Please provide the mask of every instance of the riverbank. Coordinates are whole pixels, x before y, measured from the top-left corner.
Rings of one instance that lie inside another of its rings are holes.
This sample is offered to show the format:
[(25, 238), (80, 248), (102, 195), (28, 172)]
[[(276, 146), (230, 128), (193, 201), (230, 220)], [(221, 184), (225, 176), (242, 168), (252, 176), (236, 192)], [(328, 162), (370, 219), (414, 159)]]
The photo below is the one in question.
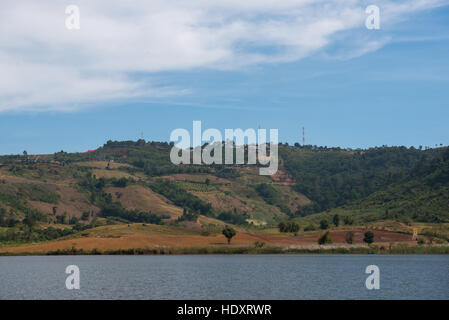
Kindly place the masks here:
[(399, 246), (388, 248), (376, 246), (366, 247), (338, 247), (334, 246), (330, 247), (322, 246), (319, 248), (298, 248), (274, 247), (265, 247), (261, 248), (253, 247), (200, 247), (178, 248), (136, 248), (130, 249), (100, 250), (96, 249), (88, 250), (74, 248), (70, 249), (59, 249), (54, 251), (36, 252), (1, 252), (0, 256), (34, 256), (57, 255), (195, 255), (218, 254), (449, 254), (449, 246)]

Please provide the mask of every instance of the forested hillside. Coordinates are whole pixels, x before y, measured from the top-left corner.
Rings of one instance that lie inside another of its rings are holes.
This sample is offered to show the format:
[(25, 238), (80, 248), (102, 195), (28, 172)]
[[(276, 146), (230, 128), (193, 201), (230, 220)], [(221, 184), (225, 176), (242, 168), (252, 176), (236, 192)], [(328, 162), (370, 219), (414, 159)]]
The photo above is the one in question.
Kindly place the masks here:
[(355, 202), (346, 207), (349, 210), (365, 209), (377, 210), (379, 213), (378, 219), (408, 219), (416, 221), (429, 222), (449, 222), (449, 147), (431, 158), (424, 156), (410, 172), (403, 182), (392, 184), (385, 189), (374, 193), (366, 198)]
[(288, 184), (275, 177), (260, 176), (256, 166), (202, 165), (172, 165), (169, 156), (172, 145), (164, 142), (147, 142), (139, 140), (117, 142), (109, 141), (102, 147), (92, 152), (80, 153), (68, 153), (61, 151), (51, 155), (36, 156), (26, 154), (0, 157), (0, 226), (13, 227), (22, 221), (29, 222), (32, 226), (36, 222), (82, 225), (104, 221), (108, 223), (132, 221), (159, 223), (170, 221), (195, 221), (200, 215), (240, 224), (275, 225), (280, 221), (338, 209), (357, 216), (364, 212), (371, 212), (370, 220), (409, 218), (413, 220), (432, 222), (448, 221), (449, 203), (448, 198), (448, 148), (422, 150), (402, 147), (382, 147), (363, 150), (347, 150), (336, 148), (279, 145), (280, 176), (288, 177)]
[(401, 147), (381, 147), (371, 149), (350, 151), (338, 149), (310, 148), (280, 148), (281, 156), (284, 161), (284, 166), (296, 180), (295, 190), (303, 194), (313, 201), (312, 205), (299, 208), (297, 215), (304, 216), (312, 213), (316, 213), (343, 206), (348, 210), (373, 209), (382, 213), (376, 219), (388, 219), (406, 216), (414, 220), (429, 221), (448, 220), (449, 204), (447, 189), (449, 182), (447, 167), (448, 148), (423, 150)]

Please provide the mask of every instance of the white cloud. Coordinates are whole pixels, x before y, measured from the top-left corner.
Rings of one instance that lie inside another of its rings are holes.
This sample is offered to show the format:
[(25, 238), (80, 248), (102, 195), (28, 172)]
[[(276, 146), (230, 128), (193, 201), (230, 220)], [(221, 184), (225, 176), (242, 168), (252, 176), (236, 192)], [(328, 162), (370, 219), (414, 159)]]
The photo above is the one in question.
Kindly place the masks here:
[[(364, 32), (365, 7), (372, 3), (352, 0), (212, 0), (140, 0), (129, 2), (114, 0), (103, 1), (75, 0), (71, 3), (79, 6), (81, 17), (81, 30), (67, 30), (65, 26), (65, 3), (46, 0), (37, 1), (29, 0), (19, 1), (7, 0), (2, 2), (0, 14), (0, 111), (25, 110), (37, 111), (54, 110), (74, 110), (97, 103), (125, 99), (156, 97), (184, 93), (185, 89), (161, 87), (150, 81), (136, 80), (132, 73), (147, 73), (147, 79), (161, 71), (183, 71), (197, 68), (230, 69), (256, 64), (295, 61), (319, 52), (335, 41), (351, 42), (350, 51), (345, 53), (345, 57), (354, 57), (376, 50), (386, 43), (387, 38), (369, 39), (365, 42), (350, 41), (352, 31)], [(393, 23), (416, 11), (443, 5), (447, 1), (431, 0), (404, 0), (399, 2), (375, 1), (381, 8), (382, 23)]]

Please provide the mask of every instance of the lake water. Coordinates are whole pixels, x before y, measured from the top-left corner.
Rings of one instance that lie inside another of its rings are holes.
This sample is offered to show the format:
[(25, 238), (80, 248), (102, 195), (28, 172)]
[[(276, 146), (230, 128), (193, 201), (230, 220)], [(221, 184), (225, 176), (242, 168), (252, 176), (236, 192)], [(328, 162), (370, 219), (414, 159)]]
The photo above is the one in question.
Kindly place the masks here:
[[(449, 255), (183, 255), (181, 256), (54, 256), (0, 257), (0, 299), (449, 299)], [(364, 273), (367, 265), (377, 265), (380, 270), (380, 290), (368, 290), (365, 286), (365, 280), (369, 275)], [(65, 270), (68, 265), (77, 265), (80, 270), (80, 290), (68, 290), (65, 284), (67, 276)]]

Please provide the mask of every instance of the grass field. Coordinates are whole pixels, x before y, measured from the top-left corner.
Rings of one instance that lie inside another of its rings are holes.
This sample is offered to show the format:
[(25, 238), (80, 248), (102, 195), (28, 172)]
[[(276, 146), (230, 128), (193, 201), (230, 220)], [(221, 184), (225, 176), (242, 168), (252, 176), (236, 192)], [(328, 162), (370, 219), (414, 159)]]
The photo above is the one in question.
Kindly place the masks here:
[(174, 219), (179, 217), (184, 211), (180, 208), (170, 203), (167, 199), (148, 188), (138, 185), (131, 185), (124, 188), (110, 187), (105, 189), (105, 192), (110, 193), (112, 196), (114, 201), (120, 202), (125, 209), (134, 210), (138, 210), (146, 212), (151, 212), (160, 215), (168, 215)]
[[(180, 225), (156, 225), (136, 223), (132, 224), (124, 224), (103, 226), (83, 231), (56, 241), (0, 247), (0, 253), (47, 252), (61, 250), (81, 249), (89, 251), (94, 249), (102, 251), (121, 250), (128, 250), (138, 248), (192, 248), (215, 247), (228, 247), (226, 238), (219, 232), (204, 234), (202, 228), (192, 228)], [(264, 230), (237, 228), (237, 234), (232, 240), (230, 247), (251, 247), (258, 243), (263, 246), (278, 247), (286, 249), (319, 249), (323, 246), (317, 245), (317, 240), (324, 232), (320, 231), (295, 234), (280, 233), (274, 229), (264, 229)], [(411, 241), (411, 235), (407, 234), (378, 230), (372, 230), (375, 235), (375, 245), (389, 249), (399, 245), (416, 246), (416, 241)], [(337, 249), (337, 248), (368, 247), (363, 241), (363, 236), (366, 229), (360, 227), (352, 230), (354, 234), (354, 244), (350, 245), (345, 243), (346, 230), (331, 230), (330, 235), (334, 243), (325, 247)], [(216, 220), (204, 217), (202, 223), (214, 224)]]
[[(183, 173), (154, 176), (146, 172), (140, 167), (124, 163), (101, 161), (85, 161), (68, 163), (17, 163), (0, 168), (0, 205), (5, 217), (11, 216), (17, 219), (17, 227), (0, 228), (2, 234), (12, 231), (23, 234), (27, 227), (22, 221), (30, 208), (47, 216), (36, 225), (34, 231), (51, 227), (59, 229), (71, 229), (75, 224), (54, 224), (56, 216), (66, 214), (68, 218), (79, 217), (84, 213), (89, 213), (89, 218), (81, 221), (81, 227), (93, 227), (70, 235), (65, 233), (56, 240), (32, 243), (30, 239), (53, 239), (57, 237), (37, 238), (7, 238), (0, 246), (0, 254), (71, 252), (133, 253), (136, 249), (150, 254), (154, 250), (161, 253), (238, 253), (319, 252), (324, 249), (326, 253), (341, 250), (347, 253), (366, 252), (377, 247), (384, 253), (395, 251), (405, 253), (445, 250), (430, 248), (446, 245), (449, 240), (449, 223), (424, 223), (407, 220), (379, 220), (379, 209), (357, 209), (345, 207), (333, 208), (321, 213), (295, 218), (302, 228), (296, 233), (281, 233), (277, 227), (279, 221), (289, 220), (298, 208), (309, 204), (310, 200), (289, 185), (267, 176), (259, 176), (257, 168), (240, 167), (235, 169), (236, 174), (216, 176), (209, 173)], [(158, 179), (167, 179), (175, 182), (173, 189), (184, 190), (196, 197), (213, 207), (207, 216), (200, 216), (198, 220), (177, 222), (186, 204), (167, 193), (159, 194), (149, 187)], [(107, 218), (104, 214), (104, 204), (107, 196), (110, 201), (120, 203), (126, 210), (157, 214), (171, 217), (157, 225), (145, 223), (129, 223), (125, 220)], [(221, 231), (226, 222), (215, 219), (224, 211), (245, 215), (247, 224), (232, 227), (238, 231), (230, 246)], [(321, 247), (316, 242), (326, 230), (319, 230), (319, 222), (324, 219), (328, 220), (330, 237), (334, 243)], [(354, 225), (332, 226), (332, 218), (336, 213), (341, 217), (350, 216), (354, 218)], [(261, 184), (267, 185), (277, 195), (274, 202), (259, 189)], [(369, 230), (374, 233), (374, 244), (371, 248), (363, 242), (364, 233)], [(416, 228), (427, 246), (417, 246), (417, 241), (412, 239), (412, 230)], [(354, 245), (347, 244), (345, 238), (348, 232), (354, 232)], [(119, 178), (128, 178), (123, 185), (116, 182)], [(403, 249), (416, 247), (428, 249)], [(311, 226), (310, 232), (303, 230)], [(103, 184), (98, 188), (100, 180)]]

